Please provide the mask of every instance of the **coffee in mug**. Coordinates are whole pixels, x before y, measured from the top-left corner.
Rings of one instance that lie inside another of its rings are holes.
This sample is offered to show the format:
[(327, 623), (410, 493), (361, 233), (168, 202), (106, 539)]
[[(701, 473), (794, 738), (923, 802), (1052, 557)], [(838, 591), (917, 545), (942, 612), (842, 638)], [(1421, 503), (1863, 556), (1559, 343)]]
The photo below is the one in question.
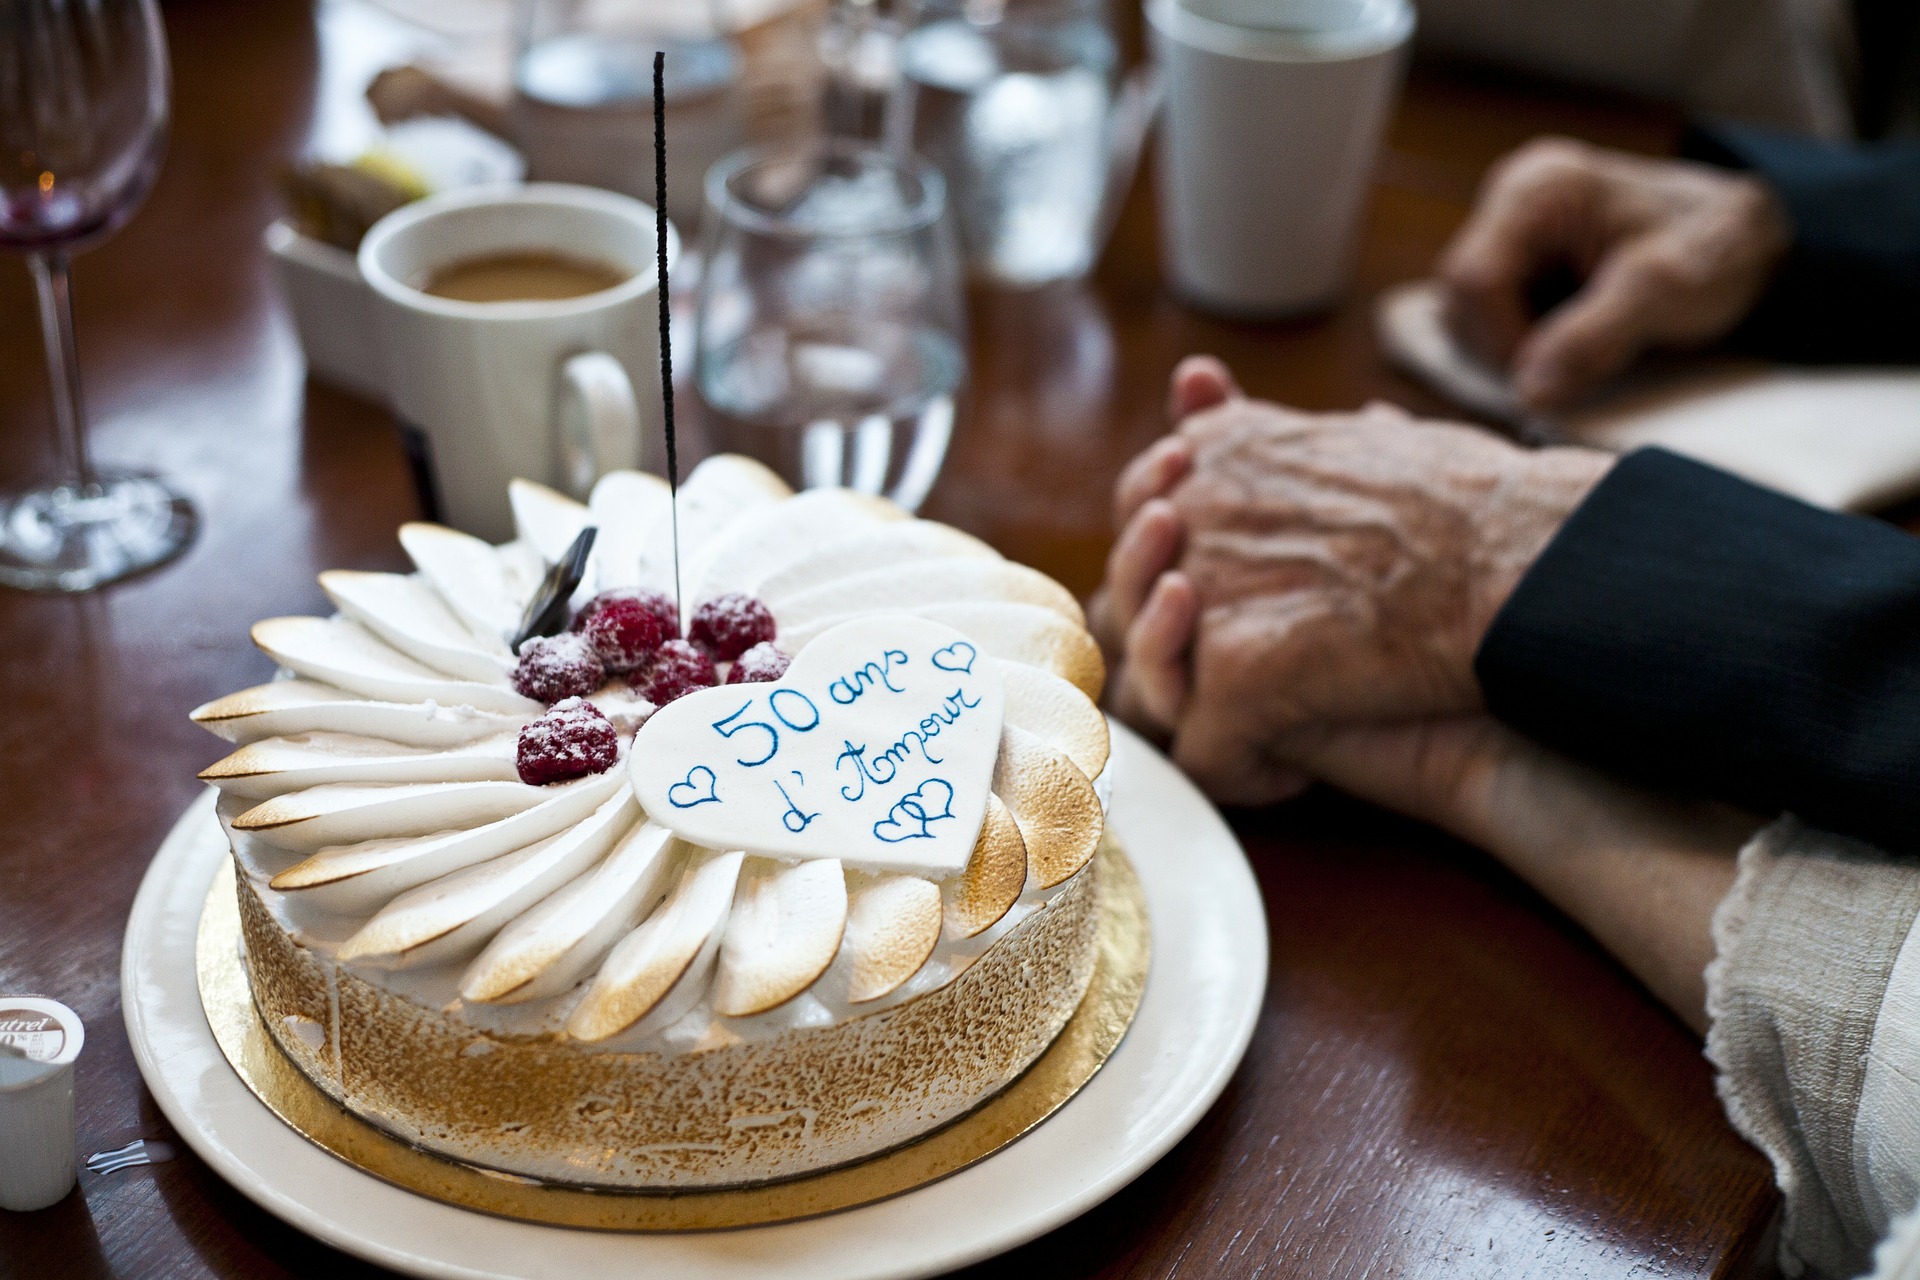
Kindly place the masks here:
[[(514, 536), (507, 482), (522, 477), (583, 497), (605, 471), (642, 466), (643, 445), (660, 427), (659, 323), (654, 210), (638, 200), (612, 192), (561, 183), (460, 189), (401, 207), (370, 229), (359, 250), (360, 271), (376, 296), (376, 334), (387, 364), (386, 386), (431, 502), (448, 523), (496, 543)], [(669, 261), (678, 252), (678, 235), (669, 227)]]
[(546, 251), (514, 251), (458, 260), (435, 269), (421, 287), (423, 292), (441, 298), (471, 302), (553, 301), (580, 297), (615, 288), (633, 276), (625, 267)]

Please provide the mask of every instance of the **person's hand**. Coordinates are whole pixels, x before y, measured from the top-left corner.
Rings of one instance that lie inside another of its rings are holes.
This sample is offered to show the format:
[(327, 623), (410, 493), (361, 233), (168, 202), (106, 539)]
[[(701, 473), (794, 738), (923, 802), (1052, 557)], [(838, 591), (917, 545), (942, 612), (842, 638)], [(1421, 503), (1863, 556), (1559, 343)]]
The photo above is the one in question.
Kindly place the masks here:
[[(1438, 269), (1452, 327), (1463, 341), (1510, 374), (1517, 397), (1537, 410), (1562, 406), (1621, 370), (1647, 347), (1701, 345), (1726, 334), (1753, 308), (1790, 241), (1790, 227), (1776, 197), (1758, 179), (1694, 163), (1643, 158), (1551, 137), (1528, 143), (1501, 161), (1489, 174), (1470, 217), (1441, 256)], [(1567, 268), (1583, 282), (1577, 292), (1536, 322), (1529, 307), (1529, 288), (1542, 274)]]
[(1470, 664), (1479, 639), (1527, 567), (1611, 462), (1603, 455), (1570, 448), (1528, 452), (1475, 428), (1417, 422), (1386, 406), (1338, 416), (1305, 414), (1240, 398), (1222, 365), (1204, 358), (1187, 362), (1175, 375), (1174, 408), (1190, 412), (1175, 436), (1144, 453), (1124, 476), (1118, 503), (1125, 524), (1110, 563), (1103, 623), (1110, 643), (1123, 636), (1113, 696), (1116, 713), (1170, 741), (1174, 759), (1217, 799), (1238, 803), (1270, 803), (1306, 782), (1295, 760), (1299, 735), (1338, 725), (1417, 719), (1476, 711), (1481, 702)]
[[(1108, 559), (1106, 578), (1088, 604), (1089, 627), (1104, 651), (1109, 672), (1108, 697), (1117, 715), (1156, 741), (1166, 742), (1185, 702), (1189, 643), (1198, 617), (1198, 599), (1190, 579), (1175, 567), (1183, 548), (1184, 532), (1179, 516), (1165, 496), (1188, 474), (1192, 461), (1191, 444), (1177, 432), (1163, 437), (1128, 464), (1116, 484), (1113, 523), (1120, 532)], [(1173, 422), (1239, 394), (1225, 366), (1210, 357), (1193, 357), (1181, 363), (1171, 379), (1167, 417)]]

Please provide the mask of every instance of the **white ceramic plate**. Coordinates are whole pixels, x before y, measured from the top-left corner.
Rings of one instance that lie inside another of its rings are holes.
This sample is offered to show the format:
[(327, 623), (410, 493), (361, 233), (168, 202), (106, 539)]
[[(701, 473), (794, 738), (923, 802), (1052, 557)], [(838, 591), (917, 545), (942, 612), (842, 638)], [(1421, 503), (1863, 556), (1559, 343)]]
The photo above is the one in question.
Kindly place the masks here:
[(549, 1227), (495, 1218), (422, 1198), (363, 1174), (300, 1138), (253, 1096), (223, 1058), (200, 1008), (193, 947), (203, 900), (227, 846), (209, 816), (212, 795), (188, 810), (155, 856), (134, 904), (126, 935), (122, 975), (125, 1018), (138, 1064), (161, 1109), (185, 1141), (243, 1194), (291, 1224), (360, 1258), (422, 1277), (574, 1279), (581, 1276), (631, 1274), (798, 1280), (897, 1280), (959, 1268), (1022, 1244), (1085, 1212), (1141, 1174), (1194, 1126), (1221, 1092), (1246, 1049), (1261, 1006), (1267, 968), (1267, 936), (1259, 892), (1240, 845), (1213, 807), (1164, 757), (1126, 730), (1115, 728), (1116, 784), (1111, 819), (1145, 888), (1153, 932), (1152, 966), (1141, 1007), (1123, 1045), (1084, 1089), (1034, 1132), (970, 1169), (897, 1198), (816, 1219), (731, 1231), (676, 1235), (613, 1234)]

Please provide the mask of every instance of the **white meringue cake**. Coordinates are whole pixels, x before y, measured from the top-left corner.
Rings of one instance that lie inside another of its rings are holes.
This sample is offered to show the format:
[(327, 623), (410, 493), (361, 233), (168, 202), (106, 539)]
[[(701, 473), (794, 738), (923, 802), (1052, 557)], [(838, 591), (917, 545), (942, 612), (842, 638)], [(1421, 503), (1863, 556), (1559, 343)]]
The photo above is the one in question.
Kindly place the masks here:
[[(1061, 586), (959, 532), (843, 489), (794, 494), (757, 463), (719, 456), (681, 486), (679, 528), (688, 635), (659, 604), (673, 588), (671, 515), (665, 483), (637, 472), (605, 476), (585, 505), (523, 481), (511, 490), (518, 537), (501, 548), (432, 524), (401, 530), (415, 574), (323, 573), (335, 617), (266, 619), (252, 633), (283, 677), (199, 707), (192, 718), (238, 748), (206, 771), (236, 858), (247, 967), (262, 1019), (284, 1052), (317, 1086), (355, 1114), (431, 1152), (512, 1175), (578, 1186), (652, 1190), (727, 1187), (803, 1175), (877, 1154), (926, 1134), (993, 1097), (1047, 1048), (1079, 1004), (1094, 969), (1094, 855), (1104, 831), (1108, 726), (1095, 705), (1105, 673), (1077, 602)], [(513, 646), (529, 602), (584, 528), (596, 530), (566, 632)]]

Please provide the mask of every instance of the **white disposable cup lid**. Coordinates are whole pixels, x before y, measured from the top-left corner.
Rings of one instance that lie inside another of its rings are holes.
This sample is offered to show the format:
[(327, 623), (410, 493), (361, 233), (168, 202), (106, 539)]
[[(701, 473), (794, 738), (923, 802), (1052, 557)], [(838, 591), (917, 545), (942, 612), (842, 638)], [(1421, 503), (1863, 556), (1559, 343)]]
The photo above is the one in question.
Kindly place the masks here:
[(1226, 56), (1288, 61), (1341, 60), (1366, 56), (1401, 45), (1411, 34), (1415, 19), (1409, 0), (1148, 0), (1148, 16), (1172, 37)]
[(38, 997), (0, 996), (0, 1091), (22, 1088), (35, 1084), (74, 1062), (84, 1045), (84, 1026), (76, 1014), (60, 1002)]

